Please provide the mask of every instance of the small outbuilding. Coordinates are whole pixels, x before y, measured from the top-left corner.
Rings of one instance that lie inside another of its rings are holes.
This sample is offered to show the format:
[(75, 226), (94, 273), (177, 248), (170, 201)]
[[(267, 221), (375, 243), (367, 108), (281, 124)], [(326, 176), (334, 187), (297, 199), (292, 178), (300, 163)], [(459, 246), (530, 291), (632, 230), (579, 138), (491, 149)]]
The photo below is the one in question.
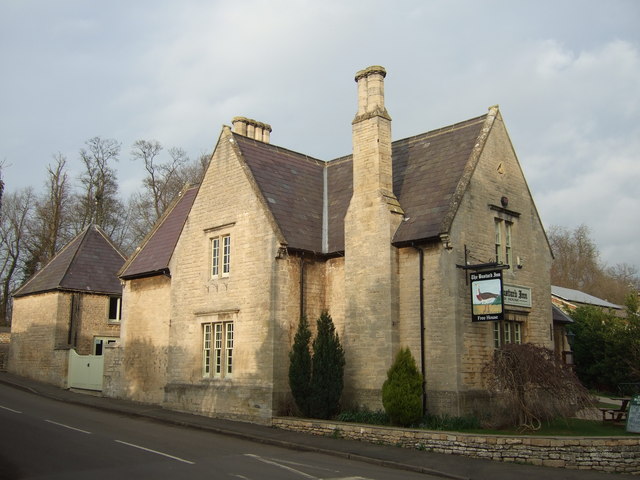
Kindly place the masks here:
[(31, 277), (14, 295), (11, 340), (8, 365), (9, 372), (66, 388), (73, 387), (100, 390), (102, 383), (102, 361), (103, 349), (107, 344), (116, 342), (120, 334), (122, 288), (117, 273), (126, 259), (101, 228), (91, 224), (68, 244), (43, 268)]

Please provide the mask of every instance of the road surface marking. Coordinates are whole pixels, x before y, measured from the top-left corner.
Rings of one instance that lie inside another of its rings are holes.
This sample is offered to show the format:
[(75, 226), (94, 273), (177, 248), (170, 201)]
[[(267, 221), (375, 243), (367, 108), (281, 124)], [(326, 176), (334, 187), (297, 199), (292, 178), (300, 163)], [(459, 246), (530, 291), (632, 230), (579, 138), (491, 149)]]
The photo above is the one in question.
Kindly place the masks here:
[(319, 466), (290, 461), (284, 460), (277, 460), (280, 462), (294, 466), (304, 467), (311, 468), (318, 470), (322, 470), (330, 472), (338, 473), (340, 471), (334, 469), (324, 468)]
[(6, 410), (11, 411), (11, 412), (20, 414), (23, 412), (15, 410), (8, 407), (5, 407), (0, 405), (0, 408)]
[(314, 480), (320, 480), (319, 478), (301, 471), (288, 466), (282, 464), (275, 461), (264, 458), (254, 454), (245, 454), (245, 456), (253, 458), (261, 462), (268, 464), (273, 465), (286, 470), (297, 474), (309, 479)]
[(194, 462), (187, 460), (161, 452), (144, 447), (119, 440), (114, 440), (118, 443), (122, 444), (143, 450), (152, 453), (160, 455), (177, 461), (189, 464), (196, 464)]
[(83, 433), (87, 434), (91, 434), (91, 432), (74, 427), (64, 424), (56, 422), (51, 420), (45, 419), (45, 423), (46, 422), (60, 426), (69, 429)]

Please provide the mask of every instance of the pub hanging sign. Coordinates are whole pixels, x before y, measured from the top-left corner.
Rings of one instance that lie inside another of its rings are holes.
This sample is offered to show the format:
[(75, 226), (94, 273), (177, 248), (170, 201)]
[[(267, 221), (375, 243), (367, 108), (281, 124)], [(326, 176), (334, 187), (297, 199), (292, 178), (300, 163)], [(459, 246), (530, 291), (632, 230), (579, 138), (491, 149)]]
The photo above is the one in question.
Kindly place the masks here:
[(470, 273), (470, 277), (472, 308), (472, 322), (493, 321), (499, 321), (503, 320), (502, 270), (495, 270), (493, 271), (487, 271)]

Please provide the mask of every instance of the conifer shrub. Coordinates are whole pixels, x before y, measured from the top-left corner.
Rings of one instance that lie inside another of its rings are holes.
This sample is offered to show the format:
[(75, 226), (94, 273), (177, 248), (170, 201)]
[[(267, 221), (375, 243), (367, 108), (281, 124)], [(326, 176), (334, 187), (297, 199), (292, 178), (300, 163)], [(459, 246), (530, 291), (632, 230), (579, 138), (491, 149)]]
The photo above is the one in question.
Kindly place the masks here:
[(296, 405), (304, 417), (308, 417), (310, 413), (311, 381), (311, 371), (312, 359), (310, 349), (311, 332), (309, 328), (306, 316), (302, 316), (299, 323), (294, 339), (294, 343), (289, 356), (290, 363), (289, 368), (289, 385)]
[(397, 355), (393, 364), (387, 372), (387, 379), (382, 386), (382, 399), (384, 408), (392, 423), (399, 426), (408, 426), (418, 423), (422, 416), (422, 376), (418, 370), (416, 363), (408, 347), (400, 350)]
[(343, 388), (344, 367), (345, 363), (344, 352), (335, 329), (332, 319), (328, 312), (323, 311), (317, 322), (317, 333), (313, 343), (313, 350), (310, 395), (310, 416), (314, 418), (329, 419), (339, 411), (340, 399)]

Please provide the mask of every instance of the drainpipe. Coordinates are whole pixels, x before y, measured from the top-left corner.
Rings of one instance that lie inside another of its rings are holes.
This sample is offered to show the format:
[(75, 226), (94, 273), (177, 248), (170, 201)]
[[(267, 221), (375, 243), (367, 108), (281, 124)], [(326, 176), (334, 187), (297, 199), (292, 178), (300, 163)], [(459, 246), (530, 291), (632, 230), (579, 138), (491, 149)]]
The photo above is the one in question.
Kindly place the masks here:
[(303, 256), (300, 256), (300, 283), (299, 288), (300, 304), (299, 308), (300, 312), (299, 318), (301, 319), (304, 314), (304, 298), (305, 290), (304, 292), (305, 270), (305, 264)]
[(425, 356), (424, 324), (424, 250), (421, 248), (413, 246), (418, 251), (419, 257), (419, 279), (420, 327), (420, 353), (421, 373), (423, 377), (422, 388), (422, 410), (423, 416), (426, 412), (426, 379)]

